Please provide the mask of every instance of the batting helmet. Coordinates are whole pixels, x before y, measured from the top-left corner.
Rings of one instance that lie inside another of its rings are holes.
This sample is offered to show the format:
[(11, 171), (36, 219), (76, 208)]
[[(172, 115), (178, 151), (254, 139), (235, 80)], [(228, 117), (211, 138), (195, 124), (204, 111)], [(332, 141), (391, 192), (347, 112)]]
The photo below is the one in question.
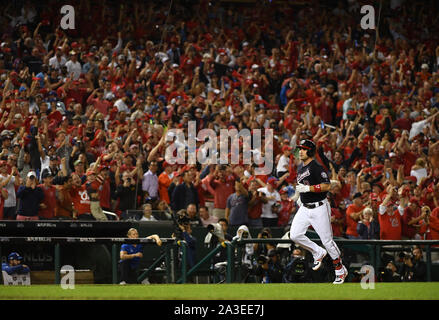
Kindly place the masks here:
[(310, 140), (306, 139), (303, 140), (302, 139), (297, 147), (298, 148), (307, 150), (307, 153), (308, 157), (313, 157), (315, 154), (316, 150), (316, 146), (314, 142)]

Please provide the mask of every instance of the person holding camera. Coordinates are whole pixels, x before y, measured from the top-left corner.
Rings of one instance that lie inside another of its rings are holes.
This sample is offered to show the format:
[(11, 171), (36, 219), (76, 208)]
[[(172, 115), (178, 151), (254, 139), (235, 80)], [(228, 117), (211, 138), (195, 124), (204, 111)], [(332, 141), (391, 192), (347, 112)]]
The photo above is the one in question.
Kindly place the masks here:
[(260, 255), (257, 259), (257, 265), (255, 271), (255, 275), (259, 277), (261, 283), (281, 283), (283, 276), (283, 268), (280, 263), (280, 259), (278, 254), (275, 249), (271, 249), (266, 255)]
[(291, 254), (291, 260), (287, 264), (284, 269), (283, 278), (283, 282), (288, 283), (301, 283), (310, 282), (310, 270), (308, 261), (306, 261), (305, 253), (300, 247), (296, 246)]
[(197, 240), (192, 234), (192, 228), (189, 217), (186, 210), (182, 209), (177, 212), (176, 224), (178, 229), (172, 236), (173, 238), (177, 238), (178, 240), (182, 240), (186, 241), (187, 247), (187, 265), (189, 269), (195, 265), (196, 259), (196, 244)]
[[(252, 243), (247, 243), (244, 248), (242, 257), (240, 257), (241, 261), (240, 260), (241, 268), (241, 274), (243, 275), (244, 283), (251, 272), (249, 271), (253, 268), (254, 247)], [(251, 239), (252, 237), (248, 228), (246, 225), (242, 225), (237, 229), (236, 234), (232, 239), (232, 241), (234, 240)]]
[(419, 234), (426, 240), (439, 240), (439, 218), (437, 215), (439, 211), (435, 209), (432, 213), (429, 206), (423, 206), (421, 209), (421, 218), (418, 225), (419, 229)]
[(384, 269), (381, 271), (380, 276), (380, 281), (385, 282), (400, 282), (401, 280), (401, 276), (398, 272), (397, 273), (398, 269), (394, 261), (389, 261)]
[(19, 203), (16, 220), (26, 221), (29, 220), (39, 220), (38, 213), (41, 204), (44, 198), (44, 194), (41, 188), (37, 186), (38, 182), (35, 171), (30, 171), (27, 176), (26, 184), (19, 187), (17, 191), (17, 198), (20, 200)]
[(400, 269), (401, 281), (405, 281), (422, 282), (426, 281), (426, 273), (427, 268), (426, 264), (423, 260), (423, 254), (421, 249), (417, 246), (413, 247), (413, 248), (411, 253), (401, 253), (402, 257), (402, 263)]

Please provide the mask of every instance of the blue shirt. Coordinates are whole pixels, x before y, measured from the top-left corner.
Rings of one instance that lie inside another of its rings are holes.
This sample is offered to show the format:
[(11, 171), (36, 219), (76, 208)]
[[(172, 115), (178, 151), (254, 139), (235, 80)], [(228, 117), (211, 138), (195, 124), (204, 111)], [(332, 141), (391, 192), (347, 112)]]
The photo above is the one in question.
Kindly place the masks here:
[[(120, 252), (124, 251), (128, 254), (135, 254), (140, 252), (143, 253), (143, 246), (139, 244), (138, 243), (135, 247), (133, 244), (123, 244), (121, 247)], [(140, 260), (140, 258), (136, 257), (135, 258), (127, 260), (120, 260), (119, 262), (125, 261), (129, 261), (132, 269), (134, 269), (138, 267)]]
[(11, 266), (7, 263), (2, 263), (2, 271), (4, 271), (10, 275), (15, 274), (26, 274), (30, 272), (30, 269), (27, 267), (22, 266), (24, 265)]

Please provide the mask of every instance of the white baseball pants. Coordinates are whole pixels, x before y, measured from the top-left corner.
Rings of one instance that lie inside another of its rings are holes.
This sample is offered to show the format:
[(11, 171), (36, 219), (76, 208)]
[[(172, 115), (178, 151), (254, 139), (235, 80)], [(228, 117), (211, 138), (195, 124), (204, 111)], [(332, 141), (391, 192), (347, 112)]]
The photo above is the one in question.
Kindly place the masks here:
[(322, 241), (322, 243), (333, 260), (340, 258), (340, 251), (336, 243), (334, 242), (330, 218), (331, 218), (331, 211), (329, 202), (325, 199), (323, 201), (323, 205), (313, 209), (306, 208), (305, 206), (301, 205), (292, 222), (290, 230), (290, 239), (294, 242), (311, 252), (314, 258), (314, 259), (319, 259), (323, 254), (325, 250), (312, 241), (305, 235), (309, 226), (312, 226)]

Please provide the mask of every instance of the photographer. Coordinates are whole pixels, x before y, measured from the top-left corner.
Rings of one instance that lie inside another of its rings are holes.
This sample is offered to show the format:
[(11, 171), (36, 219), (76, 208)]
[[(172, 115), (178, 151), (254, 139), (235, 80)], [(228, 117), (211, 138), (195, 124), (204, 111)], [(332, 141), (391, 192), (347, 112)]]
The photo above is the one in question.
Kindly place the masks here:
[[(256, 242), (253, 246), (254, 250), (256, 256), (265, 255), (267, 255), (269, 250), (274, 249), (277, 247), (272, 243), (265, 243), (261, 244)], [(258, 235), (258, 239), (265, 239), (272, 238), (270, 228), (263, 228), (261, 232)]]
[(260, 283), (281, 283), (282, 281), (283, 269), (279, 261), (279, 257), (275, 249), (271, 249), (268, 253), (268, 256), (260, 255), (257, 260), (257, 266), (255, 270), (255, 275), (260, 277)]
[(421, 249), (415, 246), (411, 254), (407, 254), (404, 256), (403, 263), (400, 274), (401, 274), (401, 281), (408, 281), (421, 282), (426, 281), (426, 265), (424, 261), (423, 262), (423, 257)]
[(290, 262), (286, 266), (284, 270), (283, 277), (283, 282), (288, 283), (301, 283), (310, 282), (310, 270), (308, 262), (306, 260), (305, 255), (303, 251), (300, 247), (297, 247), (293, 250)]
[[(246, 282), (251, 270), (252, 270), (253, 266), (254, 249), (252, 243), (247, 243), (244, 248), (242, 257), (237, 258), (240, 259), (241, 269), (241, 273), (243, 281)], [(247, 226), (243, 225), (238, 228), (235, 236), (231, 239), (234, 240), (251, 239), (252, 237)]]
[(404, 282), (415, 281), (414, 278), (414, 267), (413, 258), (411, 254), (405, 254), (404, 258), (403, 259), (403, 264), (400, 271), (401, 276), (401, 280)]
[(401, 276), (398, 272), (397, 274), (397, 268), (394, 262), (393, 261), (389, 261), (383, 271), (381, 271), (380, 278), (381, 282), (400, 282), (401, 280)]
[(186, 210), (182, 209), (177, 212), (174, 218), (175, 230), (172, 237), (177, 239), (186, 241), (187, 245), (187, 260), (188, 268), (192, 268), (195, 264), (196, 260), (196, 243), (197, 239), (192, 235), (192, 229), (189, 217)]
[[(225, 237), (223, 229), (221, 224), (217, 223), (214, 223), (207, 225), (208, 232), (204, 240), (204, 243), (207, 248), (211, 250), (215, 249), (219, 244), (225, 241)], [(226, 247), (222, 247), (220, 251), (212, 258), (212, 268), (218, 272), (222, 283), (225, 279), (225, 273), (227, 262), (227, 251)]]
[(429, 206), (423, 206), (421, 210), (421, 215), (422, 219), (419, 222), (419, 234), (426, 240), (439, 240), (439, 219), (437, 215), (437, 209), (432, 212)]

